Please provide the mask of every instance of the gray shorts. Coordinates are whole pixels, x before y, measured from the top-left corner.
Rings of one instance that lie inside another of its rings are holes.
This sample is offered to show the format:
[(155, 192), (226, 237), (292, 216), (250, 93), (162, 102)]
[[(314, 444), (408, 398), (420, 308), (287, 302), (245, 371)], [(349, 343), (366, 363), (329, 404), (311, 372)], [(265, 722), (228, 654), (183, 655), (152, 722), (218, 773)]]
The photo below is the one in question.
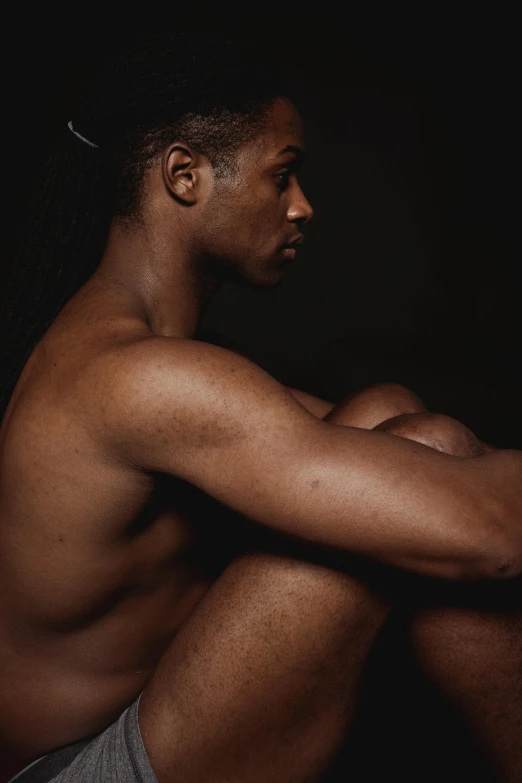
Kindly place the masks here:
[(114, 724), (93, 739), (87, 740), (50, 753), (15, 776), (9, 783), (85, 783), (159, 783), (148, 759), (139, 728), (138, 717), (139, 697), (120, 717)]

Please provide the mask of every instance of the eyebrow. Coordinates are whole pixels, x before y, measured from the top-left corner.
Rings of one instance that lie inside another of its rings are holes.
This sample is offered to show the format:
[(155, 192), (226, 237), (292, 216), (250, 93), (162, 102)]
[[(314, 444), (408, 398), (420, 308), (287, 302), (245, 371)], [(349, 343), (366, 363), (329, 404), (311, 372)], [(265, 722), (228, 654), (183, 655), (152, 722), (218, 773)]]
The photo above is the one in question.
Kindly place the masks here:
[(296, 160), (296, 165), (300, 167), (303, 163), (305, 158), (305, 154), (303, 149), (294, 145), (288, 145), (282, 150), (281, 150), (279, 154), (280, 156), (284, 154), (291, 153), (295, 154)]

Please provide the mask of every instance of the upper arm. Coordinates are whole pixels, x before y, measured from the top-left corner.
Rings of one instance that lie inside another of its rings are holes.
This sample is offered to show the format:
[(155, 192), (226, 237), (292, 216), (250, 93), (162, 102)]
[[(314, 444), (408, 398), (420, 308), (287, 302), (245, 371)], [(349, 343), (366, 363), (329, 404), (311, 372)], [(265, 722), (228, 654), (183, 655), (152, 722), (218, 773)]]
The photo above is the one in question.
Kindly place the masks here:
[(498, 530), (497, 509), (488, 488), (488, 469), (479, 468), (483, 460), (458, 460), (418, 444), (382, 433), (337, 426), (317, 419), (296, 402), (285, 388), (248, 360), (229, 351), (192, 341), (153, 337), (133, 349), (132, 359), (113, 373), (106, 426), (118, 451), (144, 470), (170, 473), (194, 484), (220, 502), (268, 527), (309, 541), (368, 555), (424, 573), (451, 576), (480, 551), (492, 549), (492, 529)]
[(296, 401), (286, 388), (249, 360), (227, 350), (194, 341), (158, 338), (136, 348), (133, 360), (115, 372), (111, 393), (111, 412), (108, 424), (115, 439), (126, 454), (143, 469), (171, 473), (218, 495), (225, 476), (235, 471), (235, 486), (258, 482), (262, 473), (273, 474), (275, 466), (283, 461), (286, 466), (297, 449), (310, 448), (314, 438), (316, 419)]

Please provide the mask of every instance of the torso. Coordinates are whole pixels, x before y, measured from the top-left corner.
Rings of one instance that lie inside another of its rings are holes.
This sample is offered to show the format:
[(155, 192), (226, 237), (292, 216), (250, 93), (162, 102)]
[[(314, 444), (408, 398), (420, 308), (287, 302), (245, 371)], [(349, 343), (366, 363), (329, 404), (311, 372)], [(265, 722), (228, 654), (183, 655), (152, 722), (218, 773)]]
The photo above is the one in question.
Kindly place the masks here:
[(26, 763), (46, 752), (102, 731), (139, 695), (182, 622), (189, 615), (232, 554), (216, 533), (212, 504), (183, 483), (167, 477), (146, 475), (135, 466), (124, 464), (108, 445), (106, 434), (111, 422), (106, 422), (96, 380), (112, 353), (147, 335), (145, 325), (130, 319), (103, 322), (98, 309), (91, 320), (88, 305), (84, 315), (61, 315), (28, 360), (9, 405), (0, 434), (0, 678), (1, 686), (0, 751)]

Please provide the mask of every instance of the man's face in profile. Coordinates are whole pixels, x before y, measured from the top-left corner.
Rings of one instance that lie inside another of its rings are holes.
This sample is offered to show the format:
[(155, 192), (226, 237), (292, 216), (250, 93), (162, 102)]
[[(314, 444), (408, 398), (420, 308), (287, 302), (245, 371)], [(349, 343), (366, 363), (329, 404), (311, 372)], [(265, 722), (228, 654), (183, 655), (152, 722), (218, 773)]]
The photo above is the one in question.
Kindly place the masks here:
[(269, 110), (265, 125), (256, 138), (242, 147), (237, 153), (235, 172), (221, 179), (216, 178), (212, 194), (205, 208), (203, 228), (207, 253), (218, 262), (224, 276), (253, 286), (274, 287), (281, 281), (283, 266), (295, 257), (296, 247), (301, 241), (301, 225), (312, 218), (313, 212), (298, 183), (296, 173), (302, 161), (304, 147), (302, 121), (295, 107), (287, 99), (277, 98)]

